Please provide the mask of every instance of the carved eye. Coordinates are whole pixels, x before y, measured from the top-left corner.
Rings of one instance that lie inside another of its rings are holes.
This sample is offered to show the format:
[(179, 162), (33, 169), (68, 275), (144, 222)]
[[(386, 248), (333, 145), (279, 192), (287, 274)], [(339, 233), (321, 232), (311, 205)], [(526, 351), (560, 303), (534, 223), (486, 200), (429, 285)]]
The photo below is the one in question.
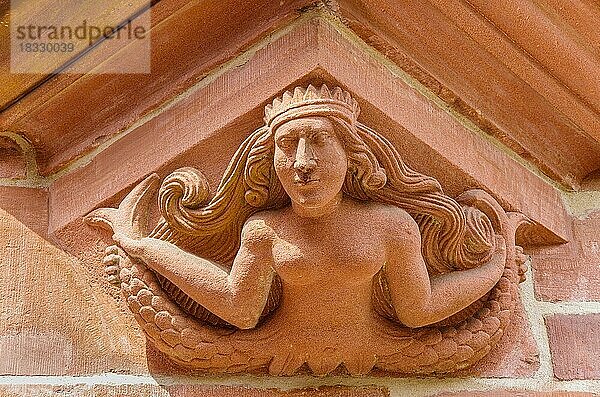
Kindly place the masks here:
[(329, 138), (328, 134), (324, 132), (317, 132), (312, 134), (311, 133), (310, 139), (312, 144), (320, 145), (325, 144)]
[(293, 148), (296, 144), (296, 139), (292, 137), (283, 137), (277, 140), (277, 146), (282, 149), (289, 149)]

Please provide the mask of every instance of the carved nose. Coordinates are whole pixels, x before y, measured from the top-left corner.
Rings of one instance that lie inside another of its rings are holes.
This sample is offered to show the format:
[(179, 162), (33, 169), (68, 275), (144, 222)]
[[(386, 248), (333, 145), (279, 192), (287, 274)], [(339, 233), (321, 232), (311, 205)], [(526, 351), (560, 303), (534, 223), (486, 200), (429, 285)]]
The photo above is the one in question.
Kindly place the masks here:
[(313, 151), (310, 144), (305, 138), (299, 138), (294, 165), (294, 169), (303, 173), (309, 173), (313, 171), (316, 166), (316, 162), (315, 160)]

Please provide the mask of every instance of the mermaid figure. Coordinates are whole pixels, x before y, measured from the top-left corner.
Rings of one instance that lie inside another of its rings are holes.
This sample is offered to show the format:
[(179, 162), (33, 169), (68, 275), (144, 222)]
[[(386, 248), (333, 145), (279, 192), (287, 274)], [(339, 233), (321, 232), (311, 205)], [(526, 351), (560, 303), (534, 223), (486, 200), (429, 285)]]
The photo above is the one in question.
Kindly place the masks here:
[(104, 258), (148, 340), (173, 360), (185, 366), (201, 370), (229, 373), (267, 370), (274, 375), (291, 375), (304, 368), (317, 375), (326, 375), (337, 369), (358, 376), (376, 369), (407, 374), (442, 374), (466, 368), (487, 354), (508, 326), (524, 270), (524, 256), (514, 240), (517, 227), (528, 220), (519, 213), (506, 213), (490, 195), (481, 190), (469, 190), (455, 199), (446, 196), (437, 180), (410, 169), (387, 139), (358, 121), (359, 106), (346, 90), (310, 86), (287, 91), (265, 108), (265, 124), (250, 135), (233, 156), (213, 196), (203, 173), (189, 167), (176, 170), (164, 179), (157, 194), (161, 218), (148, 237), (144, 233), (148, 208), (160, 182), (156, 174), (150, 175), (129, 193), (118, 208), (99, 208), (86, 217), (91, 224), (111, 229), (116, 245), (109, 247)]

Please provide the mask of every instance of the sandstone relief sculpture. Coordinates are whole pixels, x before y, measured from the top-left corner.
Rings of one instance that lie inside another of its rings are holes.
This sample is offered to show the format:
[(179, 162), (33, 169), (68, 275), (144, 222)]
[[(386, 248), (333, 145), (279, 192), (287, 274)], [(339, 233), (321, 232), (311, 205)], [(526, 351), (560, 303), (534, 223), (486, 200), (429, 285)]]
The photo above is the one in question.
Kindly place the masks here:
[[(154, 173), (132, 190), (117, 208), (99, 208), (86, 217), (90, 224), (109, 228), (117, 245), (108, 247), (104, 261), (148, 340), (167, 356), (185, 366), (206, 371), (233, 373), (266, 369), (273, 375), (292, 375), (302, 368), (323, 376), (337, 369), (357, 376), (375, 369), (406, 374), (442, 374), (466, 368), (485, 356), (501, 338), (518, 297), (517, 285), (522, 277), (525, 258), (515, 241), (516, 228), (526, 219), (518, 213), (506, 213), (490, 195), (481, 190), (469, 190), (454, 200), (444, 194), (437, 180), (410, 169), (387, 139), (358, 121), (359, 106), (348, 92), (323, 86), (289, 90), (265, 108), (265, 125), (249, 135), (234, 155), (213, 196), (203, 175), (192, 167), (176, 170), (161, 182)], [(149, 206), (157, 190), (161, 219), (148, 236), (145, 232)]]

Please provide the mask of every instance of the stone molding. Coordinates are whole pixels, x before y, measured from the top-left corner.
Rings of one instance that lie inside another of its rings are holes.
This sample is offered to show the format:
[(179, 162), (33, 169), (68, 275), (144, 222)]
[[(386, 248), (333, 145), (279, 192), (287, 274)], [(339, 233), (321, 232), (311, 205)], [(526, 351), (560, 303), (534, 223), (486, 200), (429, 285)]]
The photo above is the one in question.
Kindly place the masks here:
[[(441, 104), (437, 104), (420, 92), (418, 83), (340, 33), (329, 21), (318, 18), (308, 20), (239, 58), (242, 66), (234, 62), (231, 69), (221, 71), (213, 77), (205, 80), (131, 128), (118, 140), (55, 181), (50, 188), (50, 234), (55, 235), (69, 224), (104, 202), (110, 201), (152, 171), (165, 174), (173, 170), (174, 164), (186, 165), (185, 157), (196, 157), (195, 163), (207, 162), (202, 153), (202, 146), (222, 142), (231, 150), (244, 139), (243, 131), (260, 126), (262, 108), (268, 99), (297, 83), (312, 81), (344, 86), (357, 98), (368, 124), (379, 130), (384, 131), (409, 163), (439, 180), (447, 192), (456, 195), (469, 188), (483, 188), (492, 194), (505, 208), (522, 212), (533, 222), (531, 228), (524, 228), (518, 237), (521, 245), (555, 244), (568, 240), (571, 234), (569, 219), (559, 191), (529, 170), (498, 144), (485, 137), (484, 133), (458, 119)], [(104, 175), (120, 175), (107, 184), (99, 174), (100, 169)], [(88, 187), (90, 194), (80, 197), (78, 187), (83, 184)], [(155, 142), (153, 146), (139, 145), (140, 139)], [(215, 184), (219, 177), (216, 173), (208, 178)], [(516, 180), (521, 182), (527, 189), (517, 188)], [(447, 142), (462, 142), (458, 148)], [(292, 64), (288, 61), (291, 56), (297, 60)]]

